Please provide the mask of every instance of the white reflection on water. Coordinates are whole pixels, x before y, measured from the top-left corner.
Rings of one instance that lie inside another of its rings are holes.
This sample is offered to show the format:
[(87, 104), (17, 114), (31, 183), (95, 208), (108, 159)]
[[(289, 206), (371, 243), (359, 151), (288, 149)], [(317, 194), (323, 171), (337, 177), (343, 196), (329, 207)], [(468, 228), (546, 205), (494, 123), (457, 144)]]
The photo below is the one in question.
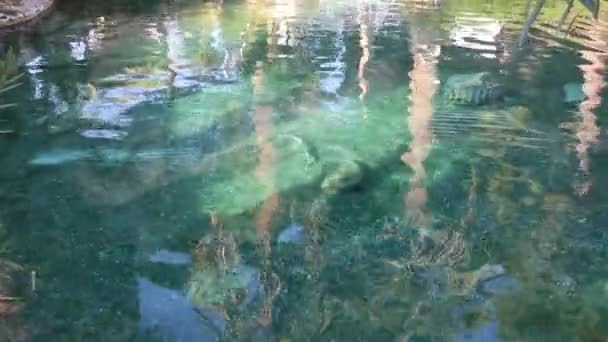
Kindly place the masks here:
[(85, 42), (79, 38), (79, 39), (76, 40), (69, 43), (70, 47), (70, 54), (74, 61), (78, 63), (86, 61), (87, 57), (87, 46)]
[(362, 53), (359, 63), (358, 75), (359, 83), (359, 87), (361, 91), (360, 96), (360, 100), (363, 100), (368, 92), (369, 88), (369, 82), (367, 79), (365, 74), (367, 65), (370, 59), (370, 43), (373, 43), (370, 41), (373, 35), (369, 33), (370, 29), (368, 23), (368, 17), (366, 14), (364, 9), (359, 9), (359, 14), (357, 20), (360, 26), (360, 45)]
[(499, 50), (497, 38), (502, 31), (503, 27), (501, 23), (497, 20), (492, 18), (487, 18), (476, 16), (463, 16), (455, 18), (454, 26), (450, 31), (450, 37), (452, 45), (464, 48), (483, 52), (480, 56), (487, 58), (497, 58), (497, 54)]

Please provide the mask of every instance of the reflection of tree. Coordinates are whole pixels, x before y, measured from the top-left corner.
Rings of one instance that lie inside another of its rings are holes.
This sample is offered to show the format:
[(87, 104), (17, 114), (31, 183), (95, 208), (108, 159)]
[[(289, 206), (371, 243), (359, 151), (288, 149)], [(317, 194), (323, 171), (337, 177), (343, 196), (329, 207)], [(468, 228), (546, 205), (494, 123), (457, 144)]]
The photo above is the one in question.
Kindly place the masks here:
[[(533, 0), (527, 0), (525, 14), (526, 19), (525, 19), (523, 27), (518, 40), (518, 46), (522, 47), (527, 43), (528, 39), (529, 31), (535, 21), (539, 16), (545, 4), (546, 0), (537, 0), (533, 8), (532, 7)], [(589, 11), (594, 18), (597, 19), (599, 12), (599, 8), (600, 0), (587, 0), (583, 1), (580, 1)], [(566, 0), (566, 7), (556, 27), (561, 30), (562, 26), (566, 20), (574, 4), (574, 0)], [(568, 27), (567, 31), (569, 31)]]
[[(253, 120), (256, 138), (260, 150), (259, 163), (256, 169), (256, 174), (262, 185), (270, 190), (271, 195), (262, 203), (256, 219), (256, 227), (263, 267), (262, 272), (262, 280), (265, 294), (263, 312), (259, 322), (266, 326), (272, 323), (273, 278), (272, 274), (271, 253), (270, 243), (271, 237), (271, 224), (275, 213), (278, 208), (279, 202), (279, 196), (274, 189), (274, 175), (275, 153), (274, 147), (269, 140), (272, 128), (272, 114), (273, 110), (271, 106), (267, 104), (257, 104), (253, 111)], [(264, 80), (263, 64), (259, 63), (256, 67), (252, 80), (254, 87), (254, 94), (261, 96), (264, 92), (263, 80)]]
[(534, 8), (530, 11), (531, 4), (532, 0), (528, 0), (526, 7), (526, 20), (524, 23), (524, 25), (518, 41), (518, 46), (521, 47), (525, 45), (527, 41), (530, 28), (540, 13), (541, 10), (544, 5), (545, 0), (537, 0)]
[(427, 200), (427, 191), (425, 187), (426, 172), (423, 164), (430, 152), (432, 144), (431, 121), (434, 109), (432, 100), (437, 88), (436, 56), (433, 50), (429, 53), (425, 48), (432, 42), (425, 42), (415, 27), (412, 36), (412, 52), (414, 56), (414, 65), (410, 74), (411, 82), (410, 86), (411, 96), (410, 115), (408, 119), (408, 125), (411, 132), (412, 140), (410, 144), (410, 151), (402, 155), (402, 161), (412, 168), (413, 174), (410, 180), (410, 189), (406, 196), (406, 206), (411, 220), (415, 223), (424, 225), (430, 223), (430, 217), (424, 213)]
[(365, 74), (367, 65), (370, 59), (370, 44), (373, 44), (370, 41), (370, 29), (368, 26), (368, 16), (366, 16), (366, 10), (363, 8), (359, 8), (359, 14), (357, 20), (360, 27), (360, 45), (362, 52), (361, 58), (360, 58), (358, 71), (359, 87), (361, 91), (360, 95), (360, 99), (363, 100), (368, 92), (369, 88), (369, 83), (367, 79)]
[(563, 25), (565, 22), (574, 4), (574, 0), (567, 0), (567, 5), (557, 26), (559, 31), (560, 30), (561, 30)]
[[(256, 232), (258, 243), (258, 250), (261, 260), (261, 280), (263, 288), (263, 306), (261, 315), (258, 320), (262, 326), (272, 326), (272, 304), (276, 282), (275, 276), (272, 270), (271, 247), (271, 226), (276, 212), (279, 206), (279, 194), (275, 191), (274, 177), (276, 158), (275, 148), (270, 140), (273, 127), (272, 119), (273, 109), (272, 105), (261, 99), (268, 98), (268, 92), (274, 90), (266, 88), (265, 83), (264, 63), (259, 61), (255, 65), (252, 77), (253, 90), (256, 101), (254, 105), (252, 117), (253, 121), (255, 138), (259, 149), (259, 161), (255, 171), (256, 176), (269, 195), (260, 206), (256, 216)], [(275, 26), (273, 21), (268, 19), (263, 7), (268, 4), (264, 1), (259, 2), (251, 2), (251, 10), (255, 13), (253, 22), (247, 26), (254, 29), (259, 24), (258, 20), (266, 20), (267, 33), (270, 37), (266, 40), (267, 48), (265, 58), (276, 52), (276, 45)]]
[[(596, 116), (594, 112), (602, 103), (601, 93), (605, 83), (603, 78), (606, 71), (606, 52), (598, 52), (594, 49), (590, 49), (581, 52), (583, 59), (588, 62), (579, 66), (583, 74), (584, 81), (583, 85), (583, 89), (586, 99), (580, 104), (579, 108), (581, 115), (581, 120), (576, 130), (576, 135), (579, 141), (576, 147), (577, 156), (579, 160), (579, 166), (584, 178), (587, 178), (590, 171), (590, 160), (588, 154), (588, 150), (590, 146), (597, 143), (600, 134), (600, 130), (596, 123)], [(591, 40), (590, 45), (601, 49), (598, 51), (606, 51), (608, 46), (599, 34), (601, 22), (595, 22), (587, 32)], [(583, 179), (578, 180), (577, 189), (579, 194), (586, 194), (591, 186), (591, 181)]]

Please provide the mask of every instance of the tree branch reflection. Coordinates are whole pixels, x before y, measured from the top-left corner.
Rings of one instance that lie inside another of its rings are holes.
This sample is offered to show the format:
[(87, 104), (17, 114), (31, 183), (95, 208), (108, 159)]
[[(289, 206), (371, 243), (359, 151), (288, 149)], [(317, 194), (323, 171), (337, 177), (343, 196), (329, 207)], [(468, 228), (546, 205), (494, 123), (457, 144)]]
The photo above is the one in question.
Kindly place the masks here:
[[(586, 98), (579, 106), (579, 110), (581, 115), (581, 119), (576, 130), (576, 136), (578, 140), (576, 147), (576, 151), (579, 164), (580, 175), (575, 186), (578, 194), (581, 195), (587, 194), (593, 184), (589, 178), (591, 163), (588, 153), (589, 147), (599, 142), (600, 129), (595, 122), (597, 118), (594, 111), (601, 106), (602, 100), (601, 94), (605, 83), (603, 79), (606, 72), (606, 65), (605, 63), (606, 53), (590, 49), (581, 52), (582, 57), (587, 63), (581, 64), (578, 68), (582, 71), (584, 80), (583, 87), (583, 92)], [(600, 26), (604, 22), (598, 21), (593, 23), (589, 30), (588, 34), (591, 41), (590, 45), (602, 51), (607, 51), (607, 47), (605, 41), (600, 36)]]

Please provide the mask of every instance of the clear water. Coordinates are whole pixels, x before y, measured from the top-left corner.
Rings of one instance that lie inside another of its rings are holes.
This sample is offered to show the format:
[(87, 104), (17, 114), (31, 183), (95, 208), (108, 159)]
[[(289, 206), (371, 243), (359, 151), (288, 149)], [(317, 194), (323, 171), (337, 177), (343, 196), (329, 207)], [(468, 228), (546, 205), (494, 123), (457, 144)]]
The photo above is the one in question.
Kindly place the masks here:
[[(549, 0), (524, 49), (515, 49), (526, 2), (447, 0), (434, 3), (380, 0), (252, 1), (61, 1), (50, 15), (29, 28), (0, 32), (0, 44), (5, 57), (10, 49), (20, 59), (22, 76), (9, 82), (0, 96), (0, 220), (3, 232), (0, 269), (0, 340), (19, 341), (604, 341), (608, 334), (608, 196), (608, 141), (606, 136), (608, 23), (589, 21), (583, 8), (576, 7), (563, 26), (569, 35), (554, 29), (566, 4)], [(450, 94), (467, 99), (463, 84), (482, 71), (493, 81), (483, 93), (469, 106), (450, 99)]]

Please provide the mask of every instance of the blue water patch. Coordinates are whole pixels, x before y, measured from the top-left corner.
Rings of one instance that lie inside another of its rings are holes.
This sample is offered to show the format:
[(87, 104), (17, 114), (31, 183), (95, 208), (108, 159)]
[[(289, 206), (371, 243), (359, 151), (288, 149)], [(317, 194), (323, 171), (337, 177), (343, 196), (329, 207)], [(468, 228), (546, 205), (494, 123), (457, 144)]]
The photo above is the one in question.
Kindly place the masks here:
[[(154, 331), (161, 335), (164, 341), (180, 342), (203, 341), (220, 341), (220, 333), (224, 328), (225, 322), (219, 313), (204, 309), (198, 308), (191, 304), (182, 292), (157, 285), (142, 277), (137, 277), (140, 318), (139, 325), (141, 332)], [(202, 314), (206, 317), (209, 325), (205, 326)]]
[(495, 321), (491, 321), (473, 329), (468, 329), (463, 333), (455, 337), (452, 341), (455, 342), (502, 342), (503, 340), (498, 337), (499, 329), (499, 323)]
[[(502, 339), (499, 338), (500, 324), (496, 316), (496, 309), (494, 305), (481, 296), (474, 296), (470, 298), (471, 301), (456, 306), (453, 310), (453, 315), (456, 325), (460, 327), (461, 332), (455, 335), (451, 340), (453, 342), (502, 342)], [(480, 324), (471, 327), (466, 323), (464, 317), (469, 314), (473, 314), (487, 317), (487, 319)]]

